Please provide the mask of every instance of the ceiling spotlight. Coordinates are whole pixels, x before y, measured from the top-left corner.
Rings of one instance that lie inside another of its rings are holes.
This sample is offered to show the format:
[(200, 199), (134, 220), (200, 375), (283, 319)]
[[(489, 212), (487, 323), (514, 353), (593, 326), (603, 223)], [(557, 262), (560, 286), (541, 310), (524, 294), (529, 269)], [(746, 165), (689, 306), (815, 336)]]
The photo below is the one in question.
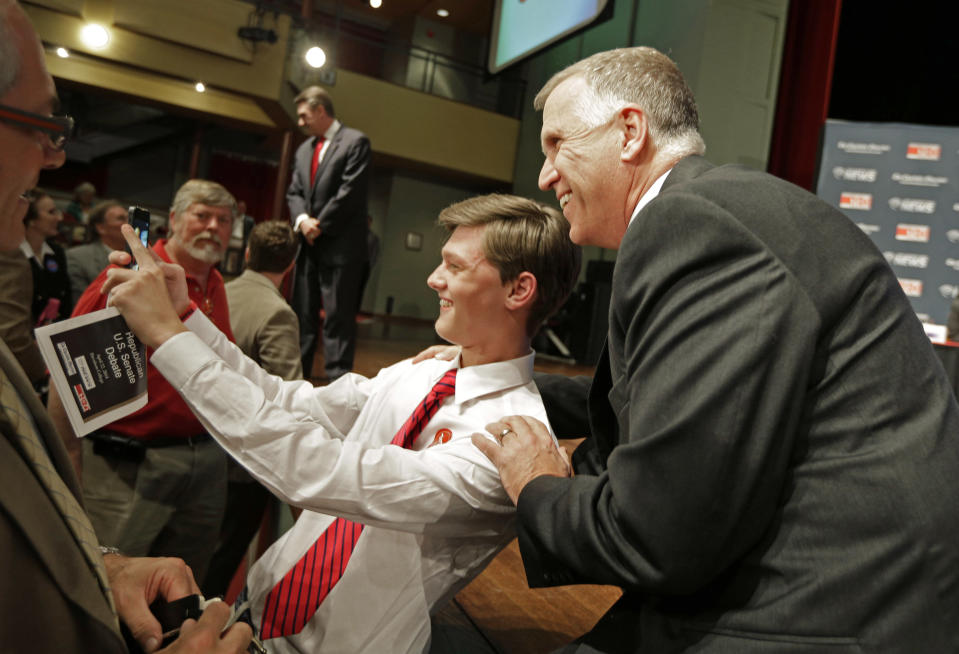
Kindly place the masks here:
[(201, 81), (199, 81), (195, 83), (195, 90), (200, 93), (204, 93), (206, 89), (205, 84)]
[(444, 18), (449, 16), (450, 14), (449, 10), (448, 10), (444, 8), (439, 8), (441, 9), (437, 9), (436, 14), (439, 16)]
[(62, 47), (57, 47), (55, 51), (57, 55), (61, 58), (68, 58), (70, 53), (67, 49), (61, 46)]
[(306, 63), (314, 68), (320, 68), (326, 63), (326, 55), (323, 49), (317, 46), (310, 47), (305, 54)]
[(375, 8), (380, 8), (382, 5), (382, 0), (369, 0), (369, 3), (372, 8), (377, 9)]
[(105, 47), (110, 41), (110, 35), (107, 29), (98, 24), (92, 23), (87, 23), (81, 30), (81, 39), (87, 46), (93, 49), (100, 49)]

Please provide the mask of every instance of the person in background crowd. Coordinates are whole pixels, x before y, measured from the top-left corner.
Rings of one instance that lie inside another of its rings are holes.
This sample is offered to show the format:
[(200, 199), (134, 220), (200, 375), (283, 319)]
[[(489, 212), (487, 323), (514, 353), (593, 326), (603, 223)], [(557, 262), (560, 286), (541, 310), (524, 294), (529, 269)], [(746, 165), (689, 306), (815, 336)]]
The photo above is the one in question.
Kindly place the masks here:
[(557, 436), (590, 436), (574, 455), (575, 477), (552, 447), (549, 431), (535, 421), (511, 415), (488, 426), (501, 442), (476, 436), (473, 443), (491, 457), (516, 508), (519, 544), (529, 585), (612, 584), (625, 594), (586, 636), (564, 651), (591, 652), (784, 654), (788, 652), (948, 652), (959, 647), (959, 406), (928, 339), (892, 270), (866, 235), (842, 213), (808, 192), (764, 173), (733, 165), (715, 167), (704, 159), (695, 101), (675, 63), (653, 48), (636, 47), (598, 53), (552, 76), (534, 100), (543, 113), (541, 189), (554, 192), (576, 243), (618, 249), (612, 281), (607, 343), (592, 381), (552, 376), (537, 380)]
[[(5, 343), (0, 339), (0, 573), (5, 589), (0, 595), (0, 650), (7, 652), (42, 652), (116, 654), (127, 652), (117, 618), (126, 625), (145, 652), (157, 651), (162, 629), (147, 607), (156, 599), (175, 600), (199, 590), (184, 563), (173, 559), (134, 559), (115, 553), (102, 554), (81, 503), (79, 485), (56, 430)], [(64, 161), (63, 146), (70, 133), (69, 118), (51, 116), (57, 104), (53, 81), (45, 69), (42, 47), (24, 12), (14, 0), (0, 0), (0, 253), (16, 253), (25, 231), (22, 220), (30, 202), (25, 194), (36, 185), (40, 170), (59, 167)], [(231, 612), (223, 603), (213, 603), (198, 621), (184, 623), (178, 639), (163, 654), (241, 654), (252, 638), (248, 625), (235, 625), (220, 636)]]
[(81, 182), (73, 191), (73, 198), (64, 211), (64, 225), (71, 229), (79, 225), (87, 225), (89, 222), (89, 215), (97, 195), (97, 190), (95, 186), (89, 182)]
[(357, 298), (358, 303), (357, 308), (357, 313), (360, 312), (363, 296), (373, 268), (378, 260), (380, 249), (380, 238), (372, 229), (372, 224), (373, 220), (372, 216), (368, 216), (367, 219), (369, 229), (367, 239), (367, 251), (368, 255), (367, 260), (364, 266), (361, 281), (360, 292)]
[[(147, 366), (149, 401), (145, 407), (80, 439), (75, 438), (56, 389), (50, 389), (50, 412), (65, 439), (82, 481), (86, 506), (99, 538), (132, 555), (175, 556), (184, 559), (198, 579), (203, 579), (216, 544), (226, 499), (227, 457), (165, 379), (149, 362)], [(190, 296), (232, 341), (226, 295), (222, 277), (215, 267), (222, 257), (228, 243), (236, 207), (234, 197), (221, 185), (208, 180), (188, 180), (175, 194), (170, 213), (171, 238), (157, 241), (152, 250), (164, 261), (177, 263), (186, 270)], [(110, 269), (106, 270), (89, 286), (77, 304), (74, 315), (83, 315), (106, 307), (108, 297), (100, 292)]]
[[(237, 346), (268, 373), (289, 381), (303, 379), (300, 360), (298, 318), (280, 292), (283, 281), (292, 269), (299, 242), (291, 227), (284, 221), (265, 221), (253, 228), (245, 254), (247, 267), (239, 277), (225, 285), (230, 311), (230, 320)], [(227, 501), (218, 544), (202, 587), (206, 596), (225, 595), (229, 584), (251, 540), (259, 526), (270, 496), (269, 492), (232, 459), (229, 463)]]
[(313, 361), (319, 338), (319, 310), (324, 309), (322, 334), (325, 374), (327, 379), (334, 380), (352, 370), (356, 337), (356, 312), (359, 306), (363, 268), (367, 258), (367, 191), (370, 169), (371, 150), (368, 138), (361, 132), (344, 126), (336, 119), (332, 99), (321, 87), (308, 87), (294, 99), (300, 126), (309, 137), (296, 151), (291, 183), (286, 196), (294, 228), (303, 238), (296, 268), (292, 304), (300, 319), (302, 367), (306, 378), (311, 378)]
[(959, 341), (959, 297), (958, 297), (952, 301), (952, 302), (948, 316), (947, 323), (947, 338), (951, 341)]
[(58, 232), (58, 225), (62, 219), (62, 213), (56, 206), (52, 198), (44, 192), (35, 190), (30, 193), (30, 203), (24, 218), (25, 236), (20, 248), (30, 264), (32, 275), (32, 288), (31, 315), (34, 326), (41, 326), (69, 317), (73, 306), (73, 302), (66, 258), (63, 248), (54, 240)]
[(92, 242), (70, 248), (66, 252), (67, 264), (74, 304), (76, 303), (89, 285), (109, 265), (108, 256), (112, 250), (123, 249), (125, 243), (119, 228), (128, 221), (128, 211), (118, 200), (105, 200), (94, 206), (89, 215), (89, 231), (92, 238)]

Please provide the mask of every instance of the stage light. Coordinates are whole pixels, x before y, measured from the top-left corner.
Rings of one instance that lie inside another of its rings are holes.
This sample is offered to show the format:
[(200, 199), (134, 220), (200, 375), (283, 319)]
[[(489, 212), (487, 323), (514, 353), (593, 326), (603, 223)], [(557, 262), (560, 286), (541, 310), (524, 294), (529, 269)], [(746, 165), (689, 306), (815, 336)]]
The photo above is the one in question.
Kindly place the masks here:
[(380, 8), (382, 5), (382, 0), (369, 0), (369, 3), (372, 8), (377, 9), (375, 8)]
[(197, 92), (201, 93), (205, 92), (206, 88), (204, 83), (201, 81), (197, 81), (194, 88)]
[(87, 23), (81, 30), (81, 39), (87, 46), (93, 49), (101, 49), (107, 46), (110, 41), (110, 34), (108, 30), (99, 24), (91, 23)]
[(326, 63), (326, 55), (323, 49), (318, 46), (313, 46), (306, 51), (305, 58), (309, 65), (314, 68), (320, 68)]
[(70, 53), (69, 52), (66, 48), (62, 47), (57, 47), (55, 51), (57, 55), (61, 58), (68, 58)]
[(439, 16), (444, 18), (449, 16), (450, 14), (449, 10), (448, 10), (444, 8), (439, 8), (441, 9), (437, 9), (436, 14)]

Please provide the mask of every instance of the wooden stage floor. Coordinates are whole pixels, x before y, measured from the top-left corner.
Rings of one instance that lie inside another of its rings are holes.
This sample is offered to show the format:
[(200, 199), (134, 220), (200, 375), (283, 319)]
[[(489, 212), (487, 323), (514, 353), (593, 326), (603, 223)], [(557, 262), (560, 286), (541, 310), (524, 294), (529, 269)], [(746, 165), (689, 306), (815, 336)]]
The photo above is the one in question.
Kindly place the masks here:
[[(465, 654), (488, 652), (503, 654), (537, 654), (549, 652), (571, 641), (588, 630), (620, 595), (619, 588), (604, 586), (576, 586), (536, 589), (528, 589), (517, 543), (515, 539), (474, 581), (457, 595), (453, 602), (434, 618), (434, 652)], [(375, 318), (360, 323), (354, 371), (369, 376), (374, 375), (380, 368), (417, 353), (427, 346), (439, 342), (429, 322)], [(535, 368), (540, 371), (572, 375), (593, 373), (590, 367), (539, 357)], [(314, 373), (323, 369), (319, 359), (314, 366)]]

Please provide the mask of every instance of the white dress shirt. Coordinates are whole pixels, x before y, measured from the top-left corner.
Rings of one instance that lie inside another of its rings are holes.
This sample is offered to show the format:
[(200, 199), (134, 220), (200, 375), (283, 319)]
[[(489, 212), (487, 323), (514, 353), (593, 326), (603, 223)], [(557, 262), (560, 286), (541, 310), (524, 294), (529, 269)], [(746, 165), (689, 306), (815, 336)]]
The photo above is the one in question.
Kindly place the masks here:
[[(414, 366), (407, 360), (384, 369), (372, 380), (350, 373), (327, 387), (315, 388), (307, 382), (285, 382), (264, 372), (227, 340), (198, 310), (185, 323), (193, 331), (177, 335), (155, 351), (151, 362), (169, 380), (220, 443), (259, 480), (283, 500), (306, 509), (289, 532), (273, 545), (252, 569), (247, 580), (254, 619), (259, 626), (266, 594), (294, 565), (333, 520), (327, 513), (367, 524), (343, 576), (299, 635), (265, 641), (272, 652), (427, 652), (429, 645), (430, 615), (470, 581), (513, 536), (514, 507), (502, 487), (496, 468), (469, 440), (473, 432), (485, 433), (484, 425), (510, 414), (530, 415), (548, 424), (542, 401), (532, 380), (533, 354), (510, 361), (463, 368), (457, 374), (455, 395), (444, 402), (409, 450), (388, 443), (443, 373), (459, 363), (431, 360)], [(450, 429), (453, 437), (444, 444), (433, 444), (440, 429)]]

